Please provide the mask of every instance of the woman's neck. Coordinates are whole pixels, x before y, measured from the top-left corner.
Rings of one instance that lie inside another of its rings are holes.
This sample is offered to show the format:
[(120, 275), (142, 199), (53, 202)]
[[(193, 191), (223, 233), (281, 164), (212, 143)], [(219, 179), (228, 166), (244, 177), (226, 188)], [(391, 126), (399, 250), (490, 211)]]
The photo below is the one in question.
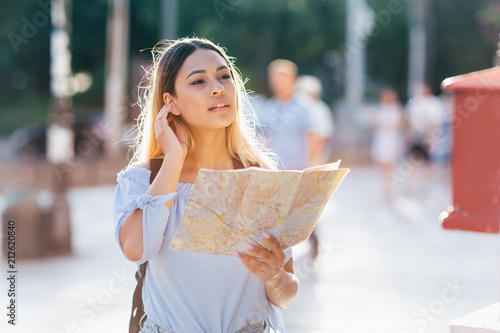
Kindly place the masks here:
[(184, 169), (197, 172), (201, 168), (205, 168), (219, 170), (232, 169), (233, 165), (232, 158), (226, 144), (226, 135), (225, 130), (216, 132), (209, 135), (198, 135), (194, 136), (195, 142), (195, 149), (191, 154), (186, 157), (184, 164)]

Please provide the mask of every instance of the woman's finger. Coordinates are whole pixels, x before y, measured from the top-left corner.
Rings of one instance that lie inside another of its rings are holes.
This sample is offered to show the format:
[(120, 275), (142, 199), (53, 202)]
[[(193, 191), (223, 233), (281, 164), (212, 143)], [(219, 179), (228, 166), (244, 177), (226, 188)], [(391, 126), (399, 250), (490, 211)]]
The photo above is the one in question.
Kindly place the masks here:
[(170, 112), (173, 106), (169, 105), (165, 105), (160, 111), (156, 119), (155, 120), (155, 126), (159, 126), (158, 130), (159, 129), (162, 129), (166, 130), (169, 135), (172, 135), (174, 133), (173, 131), (170, 133), (169, 129), (166, 128), (171, 126), (172, 121), (172, 117), (170, 117)]
[(172, 105), (170, 104), (166, 105), (164, 105), (160, 110), (156, 118), (156, 119), (160, 119), (165, 118), (167, 117), (169, 112), (171, 111)]
[(283, 260), (280, 260), (280, 258), (269, 250), (255, 245), (250, 244), (245, 244), (249, 251), (250, 251), (267, 263), (278, 269), (283, 265)]
[(166, 108), (162, 108), (158, 114), (154, 121), (155, 125), (155, 126), (159, 126), (166, 117), (165, 112), (166, 114)]
[(272, 270), (270, 266), (263, 263), (255, 258), (242, 253), (237, 253), (238, 256), (243, 265), (255, 275), (264, 283), (268, 281), (271, 277), (275, 275), (276, 273), (273, 274), (274, 270)]
[(274, 237), (273, 237), (266, 233), (262, 233), (266, 241), (270, 246), (271, 248), (271, 252), (280, 259), (283, 264), (285, 257), (286, 257), (281, 246), (281, 245), (278, 240)]
[[(174, 130), (173, 126), (171, 126), (172, 120), (170, 114), (172, 108), (172, 104), (168, 104), (163, 106), (160, 110), (154, 122), (155, 134), (156, 139), (164, 152), (168, 152), (172, 149), (176, 149), (180, 142)], [(185, 148), (182, 149), (185, 151)]]

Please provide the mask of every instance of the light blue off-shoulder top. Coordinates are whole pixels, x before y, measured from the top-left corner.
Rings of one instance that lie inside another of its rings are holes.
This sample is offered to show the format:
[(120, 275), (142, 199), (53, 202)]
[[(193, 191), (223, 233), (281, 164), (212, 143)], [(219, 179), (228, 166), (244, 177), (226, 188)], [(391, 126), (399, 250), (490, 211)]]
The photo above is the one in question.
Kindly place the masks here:
[[(151, 320), (169, 332), (222, 332), (235, 332), (247, 325), (255, 323), (267, 318), (268, 324), (267, 332), (284, 332), (284, 326), (280, 309), (271, 304), (267, 298), (264, 284), (243, 265), (237, 257), (171, 250), (169, 248), (192, 191), (193, 183), (179, 183), (175, 193), (153, 196), (145, 194), (149, 187), (150, 169), (132, 167), (118, 173), (117, 178), (118, 183), (114, 194), (114, 215), (115, 237), (120, 247), (119, 237), (120, 229), (127, 214), (138, 208), (143, 210), (143, 258), (133, 262), (140, 264), (148, 261), (147, 271), (142, 293), (146, 313)], [(163, 204), (174, 197), (171, 211)], [(291, 249), (287, 249), (285, 263), (292, 257)]]

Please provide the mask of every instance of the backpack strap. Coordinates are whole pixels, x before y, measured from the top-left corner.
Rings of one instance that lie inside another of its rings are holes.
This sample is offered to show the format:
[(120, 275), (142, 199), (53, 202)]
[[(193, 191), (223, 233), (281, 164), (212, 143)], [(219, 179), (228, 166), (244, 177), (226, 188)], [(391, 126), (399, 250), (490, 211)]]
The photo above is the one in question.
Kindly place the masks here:
[(155, 158), (151, 158), (149, 162), (150, 162), (150, 168), (151, 172), (150, 179), (150, 183), (154, 183), (153, 182), (160, 169), (163, 162), (163, 158), (159, 159)]
[[(233, 162), (234, 169), (244, 169), (245, 167), (239, 158), (238, 156), (232, 158)], [(258, 163), (250, 162), (249, 161), (250, 167), (256, 167), (260, 168), (260, 166)]]

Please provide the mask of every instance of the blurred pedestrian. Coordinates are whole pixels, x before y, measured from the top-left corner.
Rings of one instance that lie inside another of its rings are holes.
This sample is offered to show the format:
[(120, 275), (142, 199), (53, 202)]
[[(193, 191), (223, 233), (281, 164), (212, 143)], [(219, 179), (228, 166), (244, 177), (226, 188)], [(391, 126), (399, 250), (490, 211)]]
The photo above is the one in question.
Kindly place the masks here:
[[(261, 115), (261, 119), (267, 144), (277, 155), (281, 161), (283, 169), (301, 170), (314, 165), (320, 141), (320, 137), (315, 133), (311, 113), (306, 105), (301, 102), (296, 93), (296, 84), (298, 76), (298, 69), (295, 63), (284, 59), (276, 59), (268, 65), (268, 76), (269, 86), (273, 94), (272, 98), (265, 103)], [(318, 240), (314, 231), (309, 238), (311, 245), (311, 256), (316, 259), (318, 252)]]
[(315, 135), (311, 117), (307, 107), (300, 102), (295, 94), (295, 86), (297, 79), (298, 70), (296, 65), (291, 61), (283, 59), (276, 59), (268, 65), (268, 76), (269, 86), (273, 95), (263, 106), (263, 110), (259, 112), (268, 147), (272, 149), (280, 159), (282, 164), (279, 168), (291, 170), (301, 170), (313, 165), (312, 162), (312, 155), (314, 151), (313, 145), (315, 141)]
[(384, 196), (389, 202), (392, 198), (395, 184), (393, 182), (394, 169), (398, 158), (403, 150), (403, 138), (402, 134), (403, 126), (403, 108), (399, 101), (398, 96), (395, 90), (389, 88), (382, 91), (379, 105), (373, 112), (371, 116), (371, 122), (373, 133), (371, 149), (371, 156), (373, 161), (379, 165), (382, 173), (384, 188)]
[(240, 103), (246, 97), (241, 78), (222, 48), (205, 39), (192, 38), (178, 40), (154, 49), (153, 71), (148, 76), (140, 120), (138, 139), (131, 165), (118, 174), (114, 202), (115, 237), (126, 258), (135, 263), (147, 266), (142, 293), (145, 315), (140, 332), (285, 332), (280, 309), (293, 304), (298, 288), (298, 281), (293, 272), (293, 261), (290, 250), (283, 251), (278, 241), (272, 236), (263, 233), (270, 250), (255, 244), (246, 244), (255, 257), (239, 253), (237, 257), (170, 250), (169, 246), (173, 238), (192, 191), (199, 168), (223, 170), (260, 166), (272, 169), (277, 169), (263, 148), (256, 145), (248, 130)]
[(416, 89), (415, 95), (407, 104), (407, 117), (409, 126), (407, 143), (409, 143), (409, 158), (415, 170), (410, 176), (408, 180), (408, 186), (411, 190), (414, 180), (418, 175), (420, 168), (423, 171), (422, 190), (420, 194), (423, 196), (427, 195), (433, 178), (432, 155), (436, 148), (441, 130), (443, 118), (443, 110), (442, 105), (437, 97), (433, 95), (429, 85), (424, 84)]
[[(296, 90), (298, 98), (307, 108), (311, 117), (312, 125), (311, 129), (314, 134), (310, 136), (310, 157), (311, 159), (310, 164), (314, 166), (326, 163), (332, 150), (330, 150), (334, 127), (333, 117), (330, 109), (326, 103), (321, 99), (322, 89), (321, 81), (317, 77), (309, 75), (303, 75), (298, 78), (296, 86)], [(317, 226), (311, 234), (308, 240), (311, 247), (311, 256), (314, 260), (318, 256), (319, 244), (318, 231)]]
[(442, 123), (437, 135), (435, 136), (436, 140), (435, 148), (431, 151), (431, 159), (433, 162), (434, 173), (437, 179), (447, 179), (449, 172), (449, 165), (451, 154), (453, 135), (453, 127), (452, 127), (454, 116), (454, 98), (453, 94), (444, 91), (439, 97), (442, 107)]
[(322, 86), (321, 82), (317, 77), (309, 75), (301, 75), (297, 82), (297, 90), (299, 98), (307, 108), (309, 110), (312, 121), (312, 130), (316, 135), (311, 138), (316, 141), (312, 143), (312, 149), (311, 160), (312, 165), (320, 165), (328, 162), (329, 156), (331, 153), (332, 140), (334, 131), (334, 121), (331, 109), (321, 98), (322, 92)]

